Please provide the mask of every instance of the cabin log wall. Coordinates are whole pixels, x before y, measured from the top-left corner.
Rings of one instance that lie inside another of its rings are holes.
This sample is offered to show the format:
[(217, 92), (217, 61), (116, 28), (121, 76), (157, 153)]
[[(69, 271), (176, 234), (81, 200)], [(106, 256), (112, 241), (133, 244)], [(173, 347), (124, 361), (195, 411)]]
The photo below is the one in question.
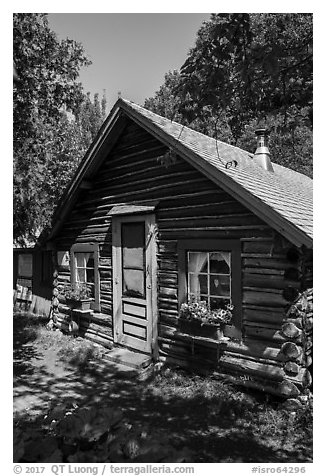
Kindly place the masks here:
[[(256, 384), (261, 388), (272, 388), (274, 392), (286, 396), (294, 396), (308, 386), (311, 380), (307, 364), (307, 356), (310, 334), (305, 335), (285, 314), (297, 294), (311, 286), (311, 260), (309, 252), (297, 249), (259, 218), (178, 156), (169, 163), (165, 160), (167, 147), (136, 125), (130, 122), (119, 140), (99, 169), (88, 190), (81, 190), (77, 202), (56, 239), (57, 250), (69, 250), (74, 243), (99, 243), (100, 296), (101, 312), (98, 319), (95, 312), (92, 316), (80, 318), (80, 330), (86, 337), (112, 345), (112, 245), (111, 222), (108, 213), (114, 205), (158, 200), (156, 211), (158, 252), (158, 336), (161, 359), (166, 361), (199, 368), (211, 367), (235, 376), (247, 385)], [(213, 340), (183, 334), (178, 331), (178, 261), (177, 250), (178, 240), (197, 238), (236, 239), (241, 241), (242, 287), (242, 342), (229, 341), (226, 345)], [(58, 324), (64, 328), (67, 309), (60, 294), (63, 284), (70, 279), (70, 269), (57, 269), (56, 286), (58, 293), (55, 309)], [(293, 348), (289, 354), (282, 352), (286, 345)]]

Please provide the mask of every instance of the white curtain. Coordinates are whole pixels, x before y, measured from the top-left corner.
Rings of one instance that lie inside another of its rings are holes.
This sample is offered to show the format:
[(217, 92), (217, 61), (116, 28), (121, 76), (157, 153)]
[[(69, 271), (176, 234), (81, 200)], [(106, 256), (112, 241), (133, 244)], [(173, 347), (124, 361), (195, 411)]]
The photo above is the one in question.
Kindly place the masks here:
[[(75, 261), (76, 277), (76, 281), (80, 283), (85, 282), (86, 282), (86, 269), (88, 260), (90, 257), (92, 253), (91, 252), (85, 253), (85, 251), (84, 253), (79, 252), (75, 254)], [(79, 258), (77, 261), (77, 254)]]
[(207, 262), (208, 254), (207, 252), (197, 252), (195, 253), (191, 253), (192, 260), (193, 266), (193, 289), (190, 289), (190, 292), (194, 294), (197, 299), (200, 299), (200, 288), (199, 275), (202, 270)]

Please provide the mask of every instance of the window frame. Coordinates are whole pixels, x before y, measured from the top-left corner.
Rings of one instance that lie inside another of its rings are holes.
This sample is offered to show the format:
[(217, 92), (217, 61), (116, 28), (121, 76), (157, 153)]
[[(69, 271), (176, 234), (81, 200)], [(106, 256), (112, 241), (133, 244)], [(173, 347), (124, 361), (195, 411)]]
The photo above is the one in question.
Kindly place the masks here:
[(242, 337), (242, 300), (241, 255), (241, 245), (240, 240), (214, 239), (215, 238), (199, 239), (184, 239), (178, 240), (178, 300), (179, 310), (182, 303), (186, 302), (187, 296), (187, 280), (188, 270), (187, 255), (189, 251), (215, 252), (224, 251), (229, 251), (231, 254), (231, 297), (234, 307), (232, 325), (225, 325), (225, 335), (239, 339)]
[(78, 244), (73, 245), (70, 250), (71, 274), (71, 282), (74, 286), (77, 282), (77, 276), (75, 260), (75, 253), (94, 253), (94, 301), (91, 305), (91, 309), (96, 311), (100, 311), (100, 289), (99, 266), (99, 244)]

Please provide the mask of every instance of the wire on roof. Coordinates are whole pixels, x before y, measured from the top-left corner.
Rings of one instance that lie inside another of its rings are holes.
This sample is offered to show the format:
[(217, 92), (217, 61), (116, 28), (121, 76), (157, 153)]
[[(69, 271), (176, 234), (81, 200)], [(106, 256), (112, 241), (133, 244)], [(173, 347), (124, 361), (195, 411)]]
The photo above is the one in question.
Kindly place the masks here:
[(182, 127), (178, 137), (178, 141), (179, 140), (184, 129), (185, 125), (182, 125)]
[(217, 137), (217, 125), (218, 117), (214, 124), (215, 134), (215, 143), (217, 155), (218, 160), (219, 160), (226, 169), (228, 169), (234, 166), (235, 169), (239, 163), (235, 160), (227, 161), (226, 162), (222, 160), (219, 154), (218, 144)]
[[(235, 160), (227, 161), (223, 161), (220, 156), (218, 148), (217, 137), (217, 125), (218, 117), (214, 124), (215, 134), (215, 143), (217, 155), (218, 160), (219, 160), (226, 169), (228, 169), (232, 167), (236, 168), (238, 164), (239, 163)], [(183, 124), (179, 134), (177, 140), (179, 140), (181, 136), (185, 126)], [(172, 122), (175, 116), (176, 112), (176, 110), (174, 110), (174, 112), (172, 116), (171, 121)], [(171, 157), (171, 150), (165, 155), (170, 155), (170, 159)]]

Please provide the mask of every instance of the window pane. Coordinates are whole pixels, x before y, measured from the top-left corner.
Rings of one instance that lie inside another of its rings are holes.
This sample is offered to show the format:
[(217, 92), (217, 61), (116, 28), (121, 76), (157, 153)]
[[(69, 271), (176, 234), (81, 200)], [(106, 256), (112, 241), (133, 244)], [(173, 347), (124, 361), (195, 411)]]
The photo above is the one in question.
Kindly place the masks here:
[(70, 260), (70, 256), (69, 251), (58, 251), (57, 254), (57, 261), (60, 267), (61, 266), (69, 267)]
[(19, 254), (18, 257), (18, 274), (19, 276), (28, 277), (32, 277), (33, 273), (32, 269), (33, 267), (33, 258), (32, 254)]
[(230, 294), (230, 278), (229, 276), (221, 275), (210, 275), (210, 295), (221, 296), (229, 296)]
[(123, 269), (123, 294), (128, 296), (139, 297), (144, 297), (144, 275), (143, 271), (139, 270), (131, 269)]
[(94, 283), (94, 269), (86, 269), (86, 279), (87, 283)]
[(203, 272), (207, 272), (207, 265), (208, 253), (206, 252), (188, 252), (188, 272), (198, 273)]
[(75, 257), (76, 266), (79, 267), (87, 267), (94, 268), (94, 253), (76, 252), (74, 253)]
[(139, 222), (135, 223), (126, 223), (122, 224), (121, 230), (122, 236), (122, 242), (123, 254), (122, 252), (123, 260), (123, 267), (126, 267), (142, 269), (144, 268), (144, 256), (145, 234), (144, 222)]
[(85, 253), (77, 252), (75, 254), (74, 252), (76, 267), (85, 267)]
[(76, 271), (77, 282), (85, 283), (86, 281), (86, 273), (85, 269), (81, 268), (78, 268)]
[(226, 305), (230, 303), (230, 299), (218, 298), (213, 298), (210, 298), (210, 306), (211, 310), (220, 309), (220, 308), (225, 309)]
[(128, 248), (124, 248), (123, 251), (123, 267), (142, 269), (144, 268), (144, 256), (143, 249), (141, 248), (134, 248), (132, 249)]
[(213, 252), (215, 253), (210, 253), (210, 273), (230, 274), (231, 255), (230, 252)]
[(86, 253), (85, 262), (86, 260), (86, 267), (92, 268), (96, 267), (94, 265), (94, 254), (92, 253)]
[(203, 274), (197, 275), (199, 274), (189, 273), (189, 293), (194, 294), (197, 298), (201, 294), (207, 294), (208, 292), (208, 275)]

